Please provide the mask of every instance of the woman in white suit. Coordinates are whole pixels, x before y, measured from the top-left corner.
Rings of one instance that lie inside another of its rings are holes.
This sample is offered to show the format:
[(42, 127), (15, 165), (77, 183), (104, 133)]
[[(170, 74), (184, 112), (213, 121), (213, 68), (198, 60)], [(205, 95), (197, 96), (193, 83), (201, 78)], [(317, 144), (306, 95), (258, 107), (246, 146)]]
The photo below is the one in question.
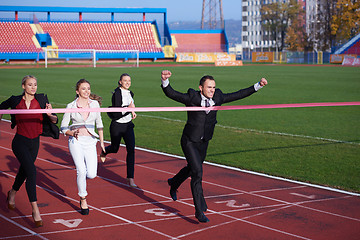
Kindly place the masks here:
[[(76, 167), (77, 173), (77, 178), (78, 194), (80, 197), (80, 206), (82, 215), (89, 215), (89, 209), (87, 204), (86, 197), (88, 194), (86, 190), (86, 178), (92, 179), (96, 177), (97, 173), (97, 149), (96, 151), (97, 138), (99, 138), (102, 150), (104, 150), (103, 125), (100, 112), (82, 112), (69, 113), (65, 113), (61, 125), (61, 130), (65, 135), (69, 136), (69, 149)], [(77, 108), (81, 109), (92, 108), (100, 108), (101, 98), (91, 93), (90, 83), (84, 79), (80, 79), (76, 85), (76, 99), (67, 105), (67, 108)], [(95, 125), (98, 131), (98, 135), (95, 131)], [(71, 120), (72, 126), (69, 126)]]

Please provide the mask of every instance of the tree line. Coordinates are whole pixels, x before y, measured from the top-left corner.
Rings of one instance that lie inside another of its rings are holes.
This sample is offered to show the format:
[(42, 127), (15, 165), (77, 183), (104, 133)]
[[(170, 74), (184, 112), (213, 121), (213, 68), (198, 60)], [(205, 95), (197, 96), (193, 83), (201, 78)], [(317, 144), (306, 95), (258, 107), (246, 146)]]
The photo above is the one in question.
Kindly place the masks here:
[(276, 41), (276, 45), (279, 51), (286, 49), (292, 51), (331, 51), (332, 47), (340, 46), (345, 43), (350, 39), (360, 33), (360, 1), (356, 0), (319, 0), (316, 6), (316, 11), (308, 12), (308, 16), (306, 19), (306, 13), (302, 6), (295, 0), (290, 0), (284, 3), (283, 1), (262, 5), (261, 10), (262, 32), (268, 32), (268, 40)]

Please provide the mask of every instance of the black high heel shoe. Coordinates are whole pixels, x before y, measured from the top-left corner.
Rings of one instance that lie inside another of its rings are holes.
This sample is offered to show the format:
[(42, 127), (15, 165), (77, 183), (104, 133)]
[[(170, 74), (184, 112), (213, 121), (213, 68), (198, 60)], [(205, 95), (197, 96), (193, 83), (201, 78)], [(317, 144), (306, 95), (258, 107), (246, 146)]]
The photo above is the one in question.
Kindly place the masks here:
[(9, 202), (10, 194), (11, 190), (9, 191), (8, 192), (6, 201), (7, 203), (8, 209), (13, 210), (17, 209), (16, 208), (15, 204), (10, 204)]
[(86, 198), (80, 198), (80, 209), (81, 209), (80, 213), (83, 215), (89, 215), (89, 208), (87, 208), (83, 209), (81, 206), (81, 200), (86, 200)]

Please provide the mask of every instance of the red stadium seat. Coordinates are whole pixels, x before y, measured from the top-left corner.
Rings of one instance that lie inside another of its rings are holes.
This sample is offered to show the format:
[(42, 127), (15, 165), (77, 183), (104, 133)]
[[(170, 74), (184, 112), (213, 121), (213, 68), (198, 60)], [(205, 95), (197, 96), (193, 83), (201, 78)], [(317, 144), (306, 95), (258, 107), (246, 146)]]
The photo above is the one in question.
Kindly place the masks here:
[(32, 40), (32, 36), (34, 35), (29, 23), (25, 22), (1, 22), (0, 28), (3, 30), (0, 33), (0, 39), (3, 39), (0, 43), (0, 51), (3, 52), (16, 53), (39, 52)]
[(142, 51), (142, 49), (152, 52), (161, 52), (161, 48), (157, 47), (150, 23), (49, 23), (40, 23), (43, 29), (50, 34), (57, 44), (60, 49), (96, 49), (119, 50), (138, 50)]

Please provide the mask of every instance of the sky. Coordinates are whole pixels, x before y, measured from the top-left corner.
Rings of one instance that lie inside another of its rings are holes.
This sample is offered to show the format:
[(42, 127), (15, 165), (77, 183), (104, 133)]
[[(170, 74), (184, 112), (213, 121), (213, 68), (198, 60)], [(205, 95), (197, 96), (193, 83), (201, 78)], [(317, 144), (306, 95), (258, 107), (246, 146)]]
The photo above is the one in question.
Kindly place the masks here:
[[(48, 6), (55, 7), (53, 6), (68, 7), (88, 7), (111, 8), (143, 7), (148, 8), (167, 8), (167, 18), (168, 22), (183, 21), (201, 21), (202, 6), (203, 0), (10, 0), (0, 0), (0, 5), (7, 6)], [(241, 9), (242, 0), (223, 0), (223, 12), (225, 20), (241, 20)], [(0, 15), (5, 13), (0, 12)], [(220, 13), (219, 9), (217, 13)]]

